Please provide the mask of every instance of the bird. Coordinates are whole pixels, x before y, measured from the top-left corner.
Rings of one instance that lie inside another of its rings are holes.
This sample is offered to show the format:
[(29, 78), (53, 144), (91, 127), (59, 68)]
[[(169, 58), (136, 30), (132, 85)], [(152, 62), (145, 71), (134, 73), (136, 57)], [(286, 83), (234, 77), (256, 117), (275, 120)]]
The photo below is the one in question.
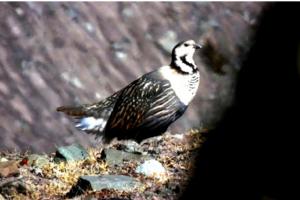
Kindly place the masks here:
[(113, 139), (122, 140), (132, 140), (139, 143), (148, 138), (161, 135), (166, 132), (169, 126), (184, 114), (188, 106), (196, 94), (200, 80), (200, 75), (199, 70), (193, 59), (194, 52), (203, 47), (192, 40), (187, 40), (178, 43), (172, 50), (170, 65), (165, 65), (145, 74), (128, 85), (105, 99), (95, 103), (79, 105), (80, 106), (62, 106), (55, 109), (59, 112), (62, 112), (74, 118), (76, 124), (75, 126), (82, 131), (96, 135), (96, 138), (100, 138), (104, 144), (109, 144)]

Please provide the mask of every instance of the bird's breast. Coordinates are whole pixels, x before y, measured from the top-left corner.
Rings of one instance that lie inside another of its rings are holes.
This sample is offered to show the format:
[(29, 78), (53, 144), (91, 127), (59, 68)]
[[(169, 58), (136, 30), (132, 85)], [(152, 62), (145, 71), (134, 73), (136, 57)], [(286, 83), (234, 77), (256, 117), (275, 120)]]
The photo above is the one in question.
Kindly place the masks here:
[(174, 91), (176, 95), (183, 104), (188, 105), (194, 97), (196, 94), (199, 85), (200, 79), (200, 75), (198, 71), (192, 74), (181, 74), (176, 71), (169, 66), (164, 66), (160, 68), (159, 72), (163, 77), (165, 79), (169, 81), (171, 85), (171, 86)]

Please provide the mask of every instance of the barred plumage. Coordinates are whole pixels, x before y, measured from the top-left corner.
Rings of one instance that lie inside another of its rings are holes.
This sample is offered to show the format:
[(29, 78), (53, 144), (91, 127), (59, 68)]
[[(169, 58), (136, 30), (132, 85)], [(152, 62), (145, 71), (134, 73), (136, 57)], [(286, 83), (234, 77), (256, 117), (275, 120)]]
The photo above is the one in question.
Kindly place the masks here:
[(133, 139), (139, 142), (146, 138), (159, 135), (166, 131), (169, 125), (181, 116), (185, 111), (188, 105), (195, 95), (199, 84), (200, 74), (192, 58), (195, 50), (200, 47), (194, 41), (190, 40), (177, 44), (174, 48), (172, 54), (172, 60), (170, 66), (164, 66), (139, 78), (121, 90), (109, 97), (97, 103), (91, 104), (87, 104), (75, 107), (71, 106), (63, 106), (56, 109), (74, 117), (77, 121), (76, 127), (88, 133), (92, 133), (102, 137), (104, 142), (109, 143), (113, 138), (124, 139)]

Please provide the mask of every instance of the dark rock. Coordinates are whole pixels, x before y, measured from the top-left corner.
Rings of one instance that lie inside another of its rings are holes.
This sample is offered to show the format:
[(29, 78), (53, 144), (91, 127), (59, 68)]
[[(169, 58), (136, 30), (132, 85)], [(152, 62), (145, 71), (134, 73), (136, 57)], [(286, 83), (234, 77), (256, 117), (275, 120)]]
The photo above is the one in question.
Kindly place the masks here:
[(55, 37), (52, 42), (54, 47), (57, 48), (63, 48), (65, 44), (65, 41), (61, 38), (59, 37)]
[(84, 160), (89, 157), (88, 153), (81, 145), (77, 144), (73, 144), (73, 145), (61, 147), (58, 148), (56, 152), (56, 156), (55, 156), (54, 160), (57, 161), (63, 160), (69, 162), (75, 161)]
[(149, 159), (151, 158), (148, 156), (143, 155), (139, 154), (131, 153), (118, 150), (112, 149), (104, 149), (103, 153), (103, 157), (104, 157), (106, 162), (109, 166), (120, 165), (125, 161), (131, 161), (129, 160), (139, 161)]
[(79, 195), (88, 190), (94, 191), (100, 191), (103, 189), (112, 189), (120, 191), (124, 191), (128, 192), (137, 189), (142, 186), (142, 184), (131, 177), (122, 175), (103, 175), (101, 176), (81, 176), (78, 181), (77, 183), (70, 191), (66, 196), (69, 198), (71, 198), (77, 195)]
[[(0, 181), (0, 193), (4, 195), (7, 199), (11, 199), (12, 195), (14, 195), (18, 193), (25, 194), (27, 193), (28, 189), (26, 186), (26, 184), (19, 178), (14, 177), (10, 177), (10, 178), (5, 179), (2, 181)], [(1, 196), (0, 195), (0, 200), (1, 200)]]
[(0, 162), (0, 177), (5, 177), (12, 176), (20, 174), (19, 173), (18, 163), (15, 161), (7, 161), (5, 162)]

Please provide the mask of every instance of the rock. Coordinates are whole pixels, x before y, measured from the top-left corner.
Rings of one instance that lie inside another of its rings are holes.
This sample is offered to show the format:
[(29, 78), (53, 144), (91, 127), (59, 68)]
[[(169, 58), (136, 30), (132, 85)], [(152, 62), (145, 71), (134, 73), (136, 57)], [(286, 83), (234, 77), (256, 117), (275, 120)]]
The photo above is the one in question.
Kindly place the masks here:
[(115, 51), (127, 51), (130, 47), (131, 43), (129, 39), (129, 38), (124, 37), (124, 39), (123, 37), (120, 41), (114, 42), (111, 44), (111, 48)]
[(84, 87), (82, 83), (78, 77), (73, 77), (67, 72), (63, 72), (61, 75), (62, 78), (67, 82), (78, 88), (83, 89)]
[(104, 149), (103, 153), (103, 157), (105, 157), (105, 160), (106, 162), (109, 166), (120, 165), (126, 160), (132, 160), (139, 161), (147, 159), (151, 159), (150, 158), (149, 156), (145, 156), (140, 154), (131, 153), (118, 150), (112, 149)]
[(0, 162), (0, 177), (6, 177), (16, 175), (20, 174), (19, 173), (18, 165), (16, 161), (7, 161), (5, 162)]
[(125, 141), (121, 144), (118, 145), (117, 149), (120, 150), (130, 153), (140, 154), (144, 154), (147, 152), (143, 152), (143, 150), (141, 146), (141, 145), (136, 142), (132, 140), (129, 140)]
[(9, 160), (4, 157), (1, 157), (0, 160), (0, 162), (5, 162)]
[[(0, 192), (5, 196), (2, 198), (7, 199), (11, 199), (11, 197), (17, 194), (22, 194), (27, 195), (25, 194), (29, 191), (24, 182), (19, 178), (13, 177), (8, 178), (4, 179), (4, 181), (0, 182)], [(0, 195), (0, 200), (1, 200), (1, 196)]]
[(122, 10), (122, 15), (125, 17), (129, 17), (127, 18), (131, 17), (134, 17), (134, 13), (133, 10), (129, 8), (126, 8)]
[(172, 52), (172, 50), (175, 44), (177, 44), (178, 40), (177, 42), (177, 34), (174, 32), (170, 30), (168, 31), (158, 40), (158, 44), (167, 52)]
[(50, 162), (46, 155), (43, 155), (33, 154), (29, 156), (28, 157), (28, 163), (29, 165), (37, 167), (41, 169), (41, 168)]
[(88, 158), (88, 153), (81, 145), (77, 144), (72, 144), (74, 145), (60, 147), (57, 149), (55, 158), (53, 159), (56, 161), (58, 161), (63, 160), (68, 162), (75, 161), (84, 160)]
[(170, 135), (170, 136), (179, 140), (182, 140), (184, 138), (184, 134), (173, 134), (175, 135)]
[(140, 173), (150, 177), (154, 177), (159, 178), (162, 176), (166, 176), (166, 170), (161, 163), (153, 159), (145, 161), (143, 164), (142, 164), (137, 167), (136, 169), (136, 173)]
[(85, 29), (89, 32), (91, 33), (95, 31), (95, 29), (93, 25), (89, 22), (86, 22), (84, 25)]
[(112, 189), (120, 191), (124, 191), (127, 192), (132, 191), (142, 186), (142, 184), (133, 178), (128, 176), (120, 175), (104, 175), (100, 176), (81, 176), (78, 181), (76, 185), (72, 188), (66, 196), (69, 198), (71, 198), (77, 195), (79, 195), (88, 190), (96, 191), (100, 191), (103, 189)]
[(42, 169), (37, 167), (32, 167), (31, 170), (32, 173), (38, 176), (44, 176)]

